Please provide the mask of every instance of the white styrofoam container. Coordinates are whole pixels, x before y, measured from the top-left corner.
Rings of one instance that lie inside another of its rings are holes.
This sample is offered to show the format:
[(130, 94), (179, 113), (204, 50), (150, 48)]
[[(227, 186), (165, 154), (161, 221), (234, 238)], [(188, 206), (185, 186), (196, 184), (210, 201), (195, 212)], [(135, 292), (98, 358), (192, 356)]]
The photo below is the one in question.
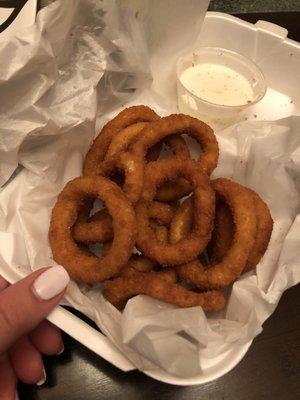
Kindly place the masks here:
[[(247, 119), (273, 120), (283, 118), (292, 115), (300, 115), (300, 92), (299, 88), (300, 76), (300, 43), (287, 39), (287, 30), (281, 27), (265, 21), (258, 21), (255, 25), (224, 13), (207, 12), (201, 34), (195, 46), (214, 46), (221, 47), (238, 52), (255, 61), (261, 68), (267, 81), (268, 91), (263, 101), (249, 109)], [(58, 306), (49, 316), (48, 319), (77, 340), (100, 356), (124, 371), (133, 370), (134, 366), (128, 361), (106, 337), (66, 310)], [(252, 342), (248, 342), (239, 348), (228, 352), (206, 362), (200, 375), (189, 379), (177, 378), (163, 372), (152, 372), (147, 374), (157, 380), (176, 385), (198, 385), (215, 379), (223, 375), (236, 366), (246, 353)], [(5, 278), (12, 283), (21, 278), (11, 271), (4, 271)]]
[(263, 100), (252, 108), (249, 108), (247, 115), (248, 119), (273, 120), (280, 119), (292, 115), (299, 115), (300, 109), (300, 93), (299, 89), (300, 75), (300, 43), (287, 38), (288, 31), (284, 28), (266, 21), (258, 21), (255, 25), (226, 14), (214, 12), (208, 12), (204, 22), (203, 28), (197, 45), (204, 46), (217, 46), (235, 51), (255, 61), (260, 67), (264, 74), (268, 88), (267, 92)]

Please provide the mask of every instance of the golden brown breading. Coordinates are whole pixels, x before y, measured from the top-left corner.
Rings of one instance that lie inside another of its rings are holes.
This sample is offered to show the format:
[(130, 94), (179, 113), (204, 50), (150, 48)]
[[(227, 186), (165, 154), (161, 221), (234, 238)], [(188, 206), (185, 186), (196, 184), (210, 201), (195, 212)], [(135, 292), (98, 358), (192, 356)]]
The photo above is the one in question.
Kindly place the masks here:
[[(53, 209), (50, 225), (49, 238), (54, 260), (59, 264), (63, 265), (69, 273), (72, 278), (78, 281), (91, 282), (102, 281), (118, 274), (121, 268), (126, 264), (130, 257), (133, 249), (136, 237), (136, 217), (133, 208), (120, 188), (114, 183), (102, 177), (82, 177), (74, 179), (68, 183), (58, 197), (57, 201)], [(98, 198), (104, 202), (108, 211), (113, 219), (114, 238), (110, 249), (104, 258), (99, 258), (90, 252), (82, 250), (76, 243), (72, 236), (72, 227), (77, 219), (80, 208), (85, 201), (87, 197), (91, 197)]]
[(123, 306), (126, 301), (132, 297), (139, 294), (145, 294), (162, 301), (182, 307), (190, 307), (201, 306), (204, 310), (211, 311), (216, 311), (222, 309), (225, 304), (225, 299), (223, 294), (218, 291), (211, 291), (200, 293), (190, 291), (175, 283), (168, 281), (157, 272), (149, 272), (147, 273), (137, 272), (132, 275), (134, 276), (117, 278), (104, 282), (104, 290), (103, 295), (107, 300), (117, 307)]
[[(168, 159), (162, 160), (158, 163), (149, 163), (145, 173), (145, 178), (142, 197), (136, 205), (136, 212), (138, 223), (137, 248), (146, 256), (156, 261), (162, 265), (177, 265), (191, 261), (204, 249), (210, 238), (215, 209), (215, 198), (214, 193), (209, 183), (208, 176), (202, 170), (197, 162), (190, 160), (186, 161), (171, 157)], [(154, 233), (149, 225), (149, 217), (148, 210), (158, 187), (166, 180), (175, 180), (180, 176), (189, 180), (192, 185), (194, 193), (194, 226), (190, 235), (186, 238), (178, 243), (172, 244), (173, 243), (165, 244), (157, 240)]]
[(99, 134), (95, 139), (88, 152), (84, 161), (83, 172), (84, 175), (97, 175), (99, 166), (103, 160), (114, 136), (120, 131), (129, 126), (139, 122), (149, 122), (157, 120), (160, 118), (152, 109), (146, 106), (140, 105), (127, 108), (123, 110), (114, 118), (105, 125)]
[(232, 244), (221, 261), (205, 270), (200, 262), (197, 260), (191, 263), (177, 267), (177, 272), (179, 277), (203, 289), (217, 289), (225, 287), (231, 283), (242, 273), (254, 244), (257, 227), (257, 222), (253, 197), (248, 189), (228, 179), (220, 178), (210, 182), (218, 197), (228, 205), (233, 216), (235, 228)]

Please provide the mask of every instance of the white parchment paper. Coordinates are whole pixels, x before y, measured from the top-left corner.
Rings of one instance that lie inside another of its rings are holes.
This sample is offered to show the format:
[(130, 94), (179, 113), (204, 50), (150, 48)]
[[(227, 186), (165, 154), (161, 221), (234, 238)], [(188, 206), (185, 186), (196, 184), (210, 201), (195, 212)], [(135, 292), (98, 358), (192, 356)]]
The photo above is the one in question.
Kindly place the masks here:
[[(165, 1), (151, 0), (114, 1), (71, 0), (56, 2), (39, 13), (36, 25), (19, 33), (13, 40), (0, 42), (0, 185), (5, 184), (19, 164), (21, 170), (0, 190), (0, 269), (9, 268), (26, 272), (47, 265), (54, 265), (48, 241), (49, 219), (56, 197), (67, 181), (81, 174), (83, 159), (96, 130), (125, 106), (136, 104), (147, 104), (163, 116), (176, 111), (174, 64), (179, 55), (187, 51), (197, 37), (208, 1)], [(257, 191), (269, 205), (275, 223), (269, 249), (255, 271), (242, 275), (228, 292), (228, 303), (226, 309), (218, 313), (205, 314), (200, 307), (180, 309), (144, 296), (138, 296), (130, 300), (122, 314), (102, 298), (100, 286), (70, 284), (67, 298), (70, 304), (93, 319), (124, 355), (138, 368), (144, 371), (165, 371), (174, 376), (188, 378), (201, 374), (207, 361), (250, 341), (261, 332), (263, 323), (274, 310), (284, 290), (300, 281), (300, 219), (299, 214), (300, 138), (300, 117), (292, 117), (274, 122), (243, 122), (217, 135), (220, 148), (220, 162), (213, 175), (231, 178)]]

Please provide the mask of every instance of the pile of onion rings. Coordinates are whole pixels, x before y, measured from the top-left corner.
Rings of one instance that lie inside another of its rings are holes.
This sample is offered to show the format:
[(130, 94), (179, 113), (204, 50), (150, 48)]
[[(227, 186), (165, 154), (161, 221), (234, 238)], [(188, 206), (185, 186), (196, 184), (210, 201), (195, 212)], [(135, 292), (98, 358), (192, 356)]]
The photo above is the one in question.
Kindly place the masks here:
[[(273, 221), (267, 205), (254, 191), (228, 179), (222, 178), (211, 180), (210, 175), (217, 166), (219, 153), (217, 140), (211, 128), (195, 118), (180, 113), (161, 118), (147, 106), (134, 106), (125, 109), (105, 125), (94, 141), (86, 156), (83, 168), (83, 175), (69, 182), (59, 195), (52, 212), (49, 234), (49, 238), (54, 260), (65, 267), (74, 280), (88, 283), (103, 282), (103, 296), (118, 308), (124, 307), (127, 301), (135, 295), (142, 294), (182, 307), (200, 306), (207, 311), (216, 311), (222, 309), (226, 302), (222, 289), (233, 283), (240, 275), (256, 267), (267, 249), (273, 228)], [(196, 140), (202, 149), (197, 160), (191, 159), (186, 136)], [(101, 254), (94, 254), (90, 248), (91, 243), (102, 247)], [(102, 209), (95, 211), (95, 198), (103, 202)]]

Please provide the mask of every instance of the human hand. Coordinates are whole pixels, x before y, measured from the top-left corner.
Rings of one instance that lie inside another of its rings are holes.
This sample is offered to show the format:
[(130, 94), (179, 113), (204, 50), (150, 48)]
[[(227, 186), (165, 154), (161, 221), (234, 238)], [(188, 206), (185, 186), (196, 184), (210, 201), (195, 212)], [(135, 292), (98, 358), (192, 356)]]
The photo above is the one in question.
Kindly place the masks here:
[(43, 384), (46, 379), (45, 371), (43, 365), (42, 354), (51, 355), (60, 354), (64, 348), (63, 343), (59, 329), (44, 318), (58, 305), (65, 292), (65, 289), (69, 282), (69, 276), (62, 266), (39, 269), (15, 284), (10, 286), (0, 275), (0, 400), (14, 400), (18, 398), (16, 390), (18, 379), (27, 384)]

